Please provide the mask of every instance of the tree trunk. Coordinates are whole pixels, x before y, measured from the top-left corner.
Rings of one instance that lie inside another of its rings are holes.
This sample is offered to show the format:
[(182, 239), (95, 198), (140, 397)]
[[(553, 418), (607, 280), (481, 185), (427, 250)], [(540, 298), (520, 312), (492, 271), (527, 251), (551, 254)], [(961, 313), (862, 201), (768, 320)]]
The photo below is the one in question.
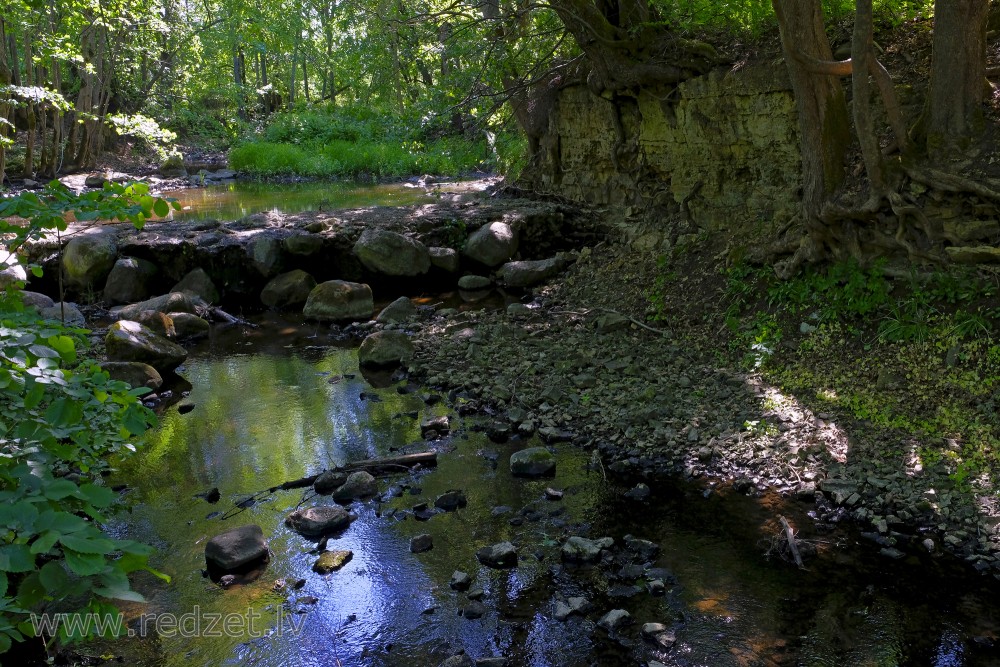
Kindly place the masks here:
[[(23, 178), (31, 178), (34, 174), (34, 159), (36, 139), (36, 116), (38, 105), (29, 101), (26, 108), (27, 129), (25, 135), (25, 149), (24, 162), (22, 174)], [(25, 85), (30, 86), (34, 85), (34, 75), (33, 54), (31, 36), (34, 31), (29, 25), (24, 37)]]
[(847, 107), (842, 85), (835, 76), (811, 73), (802, 58), (809, 58), (821, 61), (832, 61), (832, 51), (824, 27), (820, 0), (771, 0), (778, 19), (785, 59), (797, 104), (803, 183), (802, 203), (806, 218), (811, 221), (816, 219), (824, 202), (842, 184), (844, 177), (844, 158), (850, 139)]
[(936, 0), (931, 73), (927, 106), (918, 129), (918, 138), (921, 134), (931, 158), (942, 157), (965, 144), (984, 129), (983, 103), (986, 86), (986, 28), (990, 0)]
[[(5, 97), (0, 94), (0, 191), (3, 188), (6, 164), (6, 144), (9, 134), (9, 119), (10, 105), (4, 102)], [(12, 75), (7, 53), (6, 25), (4, 19), (0, 15), (0, 87), (10, 85), (12, 81)]]

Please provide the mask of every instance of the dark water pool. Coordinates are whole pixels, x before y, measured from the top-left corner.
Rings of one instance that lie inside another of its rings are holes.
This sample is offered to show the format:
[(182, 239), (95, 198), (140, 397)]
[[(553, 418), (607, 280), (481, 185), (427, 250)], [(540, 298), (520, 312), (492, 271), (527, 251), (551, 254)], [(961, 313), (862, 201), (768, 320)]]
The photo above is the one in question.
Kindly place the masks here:
[[(514, 666), (641, 665), (655, 660), (667, 665), (996, 665), (1000, 610), (992, 580), (961, 573), (941, 561), (887, 561), (848, 533), (821, 537), (820, 554), (805, 571), (763, 556), (778, 513), (800, 520), (805, 507), (779, 498), (750, 499), (690, 485), (654, 484), (651, 500), (641, 504), (623, 496), (630, 485), (610, 482), (589, 466), (590, 453), (559, 444), (557, 477), (542, 481), (515, 480), (508, 471), (508, 456), (525, 443), (493, 444), (466, 422), (450, 439), (437, 443), (439, 466), (431, 471), (381, 479), (385, 498), (351, 505), (359, 519), (327, 547), (355, 552), (343, 570), (323, 576), (311, 572), (314, 544), (285, 528), (283, 516), (300, 504), (332, 502), (300, 491), (279, 491), (237, 514), (235, 505), (257, 491), (337, 464), (426, 448), (419, 431), (420, 417), (450, 413), (446, 403), (427, 406), (419, 393), (399, 394), (395, 385), (374, 390), (358, 371), (356, 351), (329, 345), (325, 329), (293, 320), (274, 320), (255, 330), (223, 329), (193, 351), (182, 375), (192, 384), (190, 413), (167, 410), (158, 429), (114, 481), (130, 484), (134, 510), (115, 524), (114, 531), (158, 546), (156, 565), (173, 578), (167, 586), (148, 576), (138, 583), (151, 601), (126, 610), (134, 624), (140, 614), (190, 614), (203, 619), (214, 613), (256, 618), (252, 637), (244, 624), (228, 636), (157, 636), (132, 644), (128, 664), (167, 665), (384, 665), (433, 666), (460, 649), (477, 658), (503, 655)], [(583, 532), (592, 537), (636, 535), (662, 545), (656, 565), (673, 574), (666, 596), (623, 595), (636, 581), (617, 579), (601, 569), (568, 570), (560, 566), (558, 548), (565, 536)], [(245, 522), (262, 526), (273, 554), (265, 573), (253, 583), (224, 590), (202, 575), (206, 539)], [(475, 561), (476, 548), (506, 539), (517, 544), (521, 561), (514, 570), (490, 570)], [(473, 621), (458, 614), (470, 602), (447, 585), (454, 570), (468, 572), (483, 591), (487, 614)], [(449, 489), (465, 490), (468, 507), (418, 522), (409, 510)], [(557, 596), (585, 595), (594, 605), (594, 612), (562, 622), (553, 619), (554, 601)], [(661, 650), (638, 636), (644, 622), (662, 622), (674, 628), (677, 642), (670, 650)], [(614, 637), (595, 627), (596, 619), (612, 608), (626, 608), (637, 622)], [(431, 552), (410, 554), (409, 538), (422, 532), (434, 536)], [(275, 579), (306, 579), (301, 590), (273, 591)], [(195, 495), (218, 486), (222, 499), (213, 506)], [(562, 501), (545, 500), (546, 486), (566, 491)]]

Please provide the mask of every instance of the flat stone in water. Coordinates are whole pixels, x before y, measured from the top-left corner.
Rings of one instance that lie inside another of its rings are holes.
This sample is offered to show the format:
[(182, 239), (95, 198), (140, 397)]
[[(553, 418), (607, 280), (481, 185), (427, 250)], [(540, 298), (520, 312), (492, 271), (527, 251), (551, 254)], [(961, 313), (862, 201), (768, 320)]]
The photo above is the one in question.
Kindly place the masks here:
[(410, 549), (411, 553), (422, 553), (431, 550), (433, 547), (433, 537), (429, 534), (421, 534), (411, 538)]
[(517, 551), (513, 544), (509, 542), (503, 542), (478, 550), (476, 555), (479, 562), (488, 567), (500, 569), (515, 567), (517, 564)]
[(607, 613), (598, 620), (597, 625), (602, 628), (610, 632), (625, 626), (632, 622), (632, 618), (628, 611), (621, 609), (614, 609)]
[(562, 560), (571, 563), (594, 563), (601, 559), (601, 550), (609, 548), (614, 545), (614, 539), (610, 537), (606, 537), (599, 540), (592, 540), (578, 536), (571, 536), (563, 545), (561, 549)]
[(306, 536), (319, 536), (335, 532), (348, 527), (354, 517), (343, 508), (339, 506), (317, 506), (294, 511), (286, 517), (285, 524), (300, 534)]
[(534, 447), (515, 452), (510, 459), (510, 472), (515, 476), (531, 477), (552, 476), (556, 471), (556, 461), (553, 454), (543, 447)]
[(233, 570), (267, 556), (267, 545), (261, 528), (256, 525), (247, 525), (232, 529), (214, 537), (206, 543), (205, 552), (206, 561), (224, 571)]
[(320, 574), (326, 574), (340, 569), (350, 561), (353, 556), (353, 552), (348, 550), (341, 551), (329, 551), (322, 553), (311, 569)]

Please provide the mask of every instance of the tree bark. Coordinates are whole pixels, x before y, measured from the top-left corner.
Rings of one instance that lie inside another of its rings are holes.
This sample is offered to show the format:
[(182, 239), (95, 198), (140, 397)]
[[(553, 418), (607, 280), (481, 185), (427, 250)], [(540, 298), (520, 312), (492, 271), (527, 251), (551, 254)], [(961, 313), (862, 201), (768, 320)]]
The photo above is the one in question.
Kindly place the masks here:
[[(0, 93), (0, 190), (2, 190), (5, 176), (6, 160), (6, 142), (9, 135), (9, 125), (10, 105), (3, 101), (7, 98)], [(0, 15), (0, 86), (10, 85), (12, 81), (12, 75), (7, 53), (6, 24), (4, 18)]]
[(956, 148), (960, 148), (984, 129), (983, 103), (986, 87), (986, 29), (989, 10), (989, 0), (936, 0), (931, 72), (927, 106), (918, 129), (918, 138), (921, 134), (929, 155), (933, 158), (943, 158)]
[(807, 219), (815, 220), (828, 197), (842, 184), (844, 177), (844, 158), (850, 139), (847, 107), (841, 82), (833, 76), (812, 73), (802, 58), (832, 62), (832, 51), (824, 29), (822, 11), (819, 0), (772, 0), (779, 24), (783, 49), (798, 109), (803, 181), (802, 203)]

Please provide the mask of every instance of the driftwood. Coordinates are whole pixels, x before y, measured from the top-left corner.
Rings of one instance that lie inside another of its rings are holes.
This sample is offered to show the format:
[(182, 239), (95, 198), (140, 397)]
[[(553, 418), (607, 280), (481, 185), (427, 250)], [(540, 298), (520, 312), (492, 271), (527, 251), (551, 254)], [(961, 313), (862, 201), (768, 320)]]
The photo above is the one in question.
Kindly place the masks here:
[(793, 530), (785, 517), (779, 515), (778, 519), (783, 527), (789, 550), (797, 566), (801, 569), (805, 569), (802, 559), (797, 546)]
[[(372, 474), (387, 474), (404, 469), (409, 469), (419, 465), (426, 466), (435, 466), (437, 462), (437, 453), (432, 451), (383, 458), (358, 461), (332, 469), (332, 471), (347, 472), (354, 472), (363, 470)], [(288, 481), (270, 488), (268, 492), (309, 487), (314, 484), (319, 474)]]

